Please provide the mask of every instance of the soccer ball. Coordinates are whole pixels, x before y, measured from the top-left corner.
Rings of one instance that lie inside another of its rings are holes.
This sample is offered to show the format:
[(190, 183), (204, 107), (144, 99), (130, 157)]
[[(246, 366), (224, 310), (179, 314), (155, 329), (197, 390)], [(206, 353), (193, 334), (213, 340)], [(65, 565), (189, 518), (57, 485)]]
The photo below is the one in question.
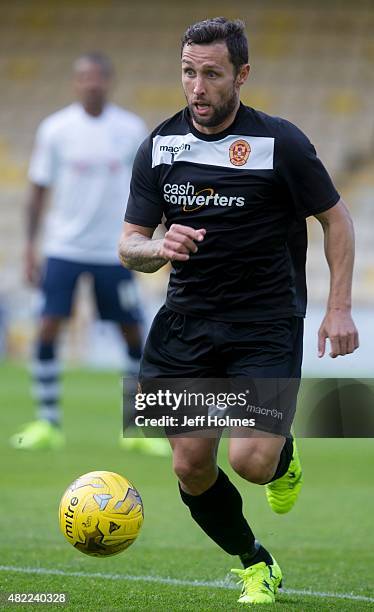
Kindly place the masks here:
[(100, 557), (114, 555), (128, 548), (137, 537), (141, 528), (144, 516), (142, 500), (138, 492), (132, 484), (125, 478), (116, 473), (107, 471), (93, 471), (79, 477), (68, 487), (62, 497), (59, 508), (59, 518), (60, 528), (64, 536), (75, 548), (88, 555)]

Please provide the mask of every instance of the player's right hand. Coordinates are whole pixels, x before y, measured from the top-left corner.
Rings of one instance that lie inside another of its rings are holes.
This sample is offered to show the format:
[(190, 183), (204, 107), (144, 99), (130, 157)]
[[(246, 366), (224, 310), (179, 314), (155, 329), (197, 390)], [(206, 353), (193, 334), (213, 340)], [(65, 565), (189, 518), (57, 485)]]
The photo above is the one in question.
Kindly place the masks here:
[(172, 224), (162, 240), (160, 251), (160, 257), (173, 261), (185, 261), (189, 260), (191, 253), (195, 253), (199, 250), (195, 242), (200, 242), (205, 238), (206, 230), (202, 228), (197, 230), (188, 226), (176, 224)]
[(34, 248), (28, 245), (25, 250), (24, 263), (24, 273), (25, 279), (30, 285), (35, 286), (39, 284), (40, 276), (40, 268), (38, 258), (36, 252)]

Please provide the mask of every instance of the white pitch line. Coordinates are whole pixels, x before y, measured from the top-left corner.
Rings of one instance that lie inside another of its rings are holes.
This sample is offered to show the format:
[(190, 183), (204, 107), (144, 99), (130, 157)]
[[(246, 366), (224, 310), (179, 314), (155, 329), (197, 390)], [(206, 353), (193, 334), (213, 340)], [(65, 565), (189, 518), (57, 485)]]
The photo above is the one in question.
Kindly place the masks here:
[[(25, 574), (52, 575), (68, 577), (73, 577), (90, 578), (120, 581), (147, 582), (177, 586), (207, 587), (214, 588), (236, 589), (239, 587), (227, 579), (225, 580), (206, 581), (198, 580), (186, 580), (167, 577), (147, 575), (107, 574), (98, 572), (94, 573), (90, 573), (77, 571), (66, 571), (57, 569), (24, 567), (10, 566), (0, 565), (0, 571), (16, 572)], [(292, 595), (299, 595), (320, 598), (332, 598), (350, 600), (374, 603), (374, 597), (363, 596), (350, 593), (335, 593), (314, 591), (290, 589), (281, 589), (281, 593)]]

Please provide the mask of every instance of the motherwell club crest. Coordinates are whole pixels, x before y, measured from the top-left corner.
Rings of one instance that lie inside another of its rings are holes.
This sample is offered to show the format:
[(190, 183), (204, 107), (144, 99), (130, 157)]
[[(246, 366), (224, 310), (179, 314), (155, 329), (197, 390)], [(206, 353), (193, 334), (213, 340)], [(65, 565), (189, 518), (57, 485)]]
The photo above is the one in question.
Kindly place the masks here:
[(251, 152), (251, 148), (248, 142), (244, 140), (241, 139), (234, 141), (231, 145), (229, 150), (230, 160), (231, 163), (236, 166), (241, 166), (246, 163)]

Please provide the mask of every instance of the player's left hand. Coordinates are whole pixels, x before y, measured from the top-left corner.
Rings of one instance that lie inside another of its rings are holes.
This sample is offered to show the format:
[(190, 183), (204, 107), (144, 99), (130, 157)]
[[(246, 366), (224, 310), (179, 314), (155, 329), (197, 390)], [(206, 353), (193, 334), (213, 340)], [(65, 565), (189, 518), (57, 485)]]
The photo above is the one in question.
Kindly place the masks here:
[(328, 310), (322, 322), (318, 332), (318, 357), (323, 357), (325, 353), (326, 343), (327, 338), (329, 338), (331, 347), (330, 357), (334, 358), (352, 353), (359, 347), (359, 335), (349, 310)]

